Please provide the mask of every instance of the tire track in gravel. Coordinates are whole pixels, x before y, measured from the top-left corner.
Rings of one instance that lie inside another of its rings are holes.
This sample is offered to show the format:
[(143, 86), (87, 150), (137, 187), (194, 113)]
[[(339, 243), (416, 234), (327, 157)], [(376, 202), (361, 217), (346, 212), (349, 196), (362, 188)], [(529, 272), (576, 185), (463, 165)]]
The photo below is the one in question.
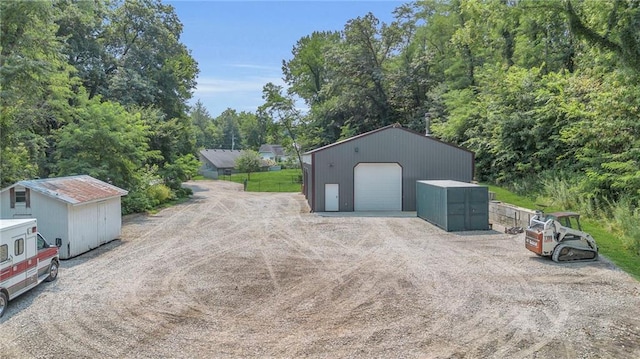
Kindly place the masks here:
[[(479, 308), (475, 303), (485, 303), (487, 295), (492, 296), (499, 295), (500, 290), (493, 294), (490, 279), (506, 275), (516, 285), (509, 289), (510, 294), (528, 298), (532, 297), (531, 287), (522, 273), (514, 273), (513, 266), (505, 264), (497, 258), (488, 258), (478, 254), (475, 247), (484, 240), (473, 237), (461, 240), (454, 234), (443, 235), (449, 245), (441, 250), (445, 251), (443, 257), (450, 259), (463, 259), (459, 262), (447, 263), (459, 269), (452, 272), (441, 273), (440, 278), (434, 278), (435, 282), (441, 284), (454, 282), (447, 277), (456, 278), (465, 278), (472, 275), (466, 282), (445, 286), (438, 292), (445, 294), (437, 301), (446, 303), (445, 316), (435, 322), (430, 329), (433, 332), (442, 332), (465, 333), (456, 339), (458, 349), (454, 350), (450, 355), (457, 355), (461, 352), (468, 353), (473, 356), (486, 356), (502, 357), (509, 352), (511, 357), (517, 350), (518, 346), (526, 337), (516, 324), (526, 316), (519, 307), (509, 308), (503, 308), (498, 311), (491, 307), (491, 303), (483, 304)], [(463, 268), (477, 263), (483, 264), (483, 276), (479, 278)], [(533, 344), (544, 346), (549, 340), (544, 340)], [(486, 322), (496, 322), (494, 327), (486, 327)], [(457, 320), (451, 321), (450, 315), (456, 316)], [(500, 297), (496, 297), (496, 301), (501, 301)], [(476, 329), (482, 327), (482, 332)], [(496, 354), (498, 347), (500, 352)]]
[[(531, 258), (518, 239), (501, 234), (447, 233), (418, 218), (322, 217), (306, 212), (301, 195), (245, 193), (237, 185), (221, 182), (195, 182), (194, 198), (190, 202), (161, 211), (155, 216), (133, 218), (123, 226), (123, 239), (64, 264), (59, 280), (36, 289), (32, 304), (2, 320), (1, 353), (16, 357), (113, 357), (136, 358), (177, 357), (400, 357), (409, 358), (438, 357), (620, 357), (638, 358), (640, 331), (640, 288), (605, 266), (561, 266)], [(576, 305), (576, 296), (585, 295), (585, 305)]]
[[(125, 267), (133, 261), (139, 260), (140, 256), (155, 257), (155, 263), (170, 262), (172, 258), (166, 258), (167, 253), (175, 253), (168, 249), (176, 249), (174, 243), (167, 241), (153, 240), (169, 229), (176, 227), (189, 226), (200, 221), (208, 215), (209, 211), (203, 210), (203, 206), (206, 202), (206, 197), (204, 201), (198, 198), (191, 203), (167, 209), (154, 216), (146, 218), (157, 223), (148, 230), (139, 234), (134, 242), (128, 244), (126, 250), (128, 260), (124, 260), (116, 252), (123, 248), (116, 248), (105, 256), (102, 261), (96, 260), (92, 264), (100, 269), (97, 273), (107, 273), (109, 268), (114, 266), (114, 262), (118, 263), (118, 267)], [(83, 318), (76, 317), (60, 324), (55, 323), (56, 329), (56, 336), (50, 338), (55, 341), (64, 338), (73, 338), (72, 342), (78, 347), (89, 347), (92, 351), (108, 356), (113, 355), (113, 349), (109, 347), (99, 347), (92, 343), (87, 343), (86, 339), (91, 337), (91, 331), (79, 330), (77, 328), (106, 328), (106, 331), (93, 329), (101, 334), (123, 342), (130, 341), (130, 333), (144, 333), (146, 328), (153, 324), (157, 318), (153, 317), (142, 324), (135, 324), (139, 317), (132, 318), (135, 306), (127, 305), (123, 314), (115, 311), (116, 316), (112, 318), (97, 318), (90, 316)], [(138, 273), (137, 280), (129, 284), (129, 288), (144, 288), (143, 283), (148, 280), (150, 272)], [(95, 281), (108, 280), (108, 278), (96, 277), (94, 271), (78, 278), (83, 281)], [(165, 277), (165, 281), (189, 270), (179, 267), (181, 271), (171, 270), (175, 274)], [(219, 200), (214, 202), (212, 209), (228, 208)], [(133, 303), (150, 304), (143, 301), (129, 298), (124, 303)], [(185, 217), (189, 220), (186, 225), (182, 225)], [(112, 330), (108, 327), (115, 327), (119, 330)], [(241, 225), (240, 221), (236, 223), (237, 227)], [(108, 257), (115, 257), (114, 261), (109, 259)]]

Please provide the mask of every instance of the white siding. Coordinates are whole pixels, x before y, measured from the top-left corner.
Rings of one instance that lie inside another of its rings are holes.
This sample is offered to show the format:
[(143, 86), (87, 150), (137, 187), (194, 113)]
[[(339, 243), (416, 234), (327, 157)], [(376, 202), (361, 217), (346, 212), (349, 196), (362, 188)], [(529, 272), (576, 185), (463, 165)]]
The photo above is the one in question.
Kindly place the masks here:
[(34, 215), (38, 221), (38, 230), (50, 243), (54, 244), (56, 238), (61, 238), (63, 244), (60, 249), (60, 254), (61, 258), (68, 248), (65, 244), (69, 237), (68, 205), (64, 202), (59, 201), (47, 196), (40, 194), (35, 195), (32, 190), (32, 207)]
[(109, 241), (120, 238), (121, 232), (122, 223), (121, 202), (121, 198), (117, 197), (106, 201), (106, 241)]
[(97, 235), (97, 221), (96, 221), (98, 214), (97, 203), (75, 206), (70, 206), (69, 216), (70, 230), (69, 243), (70, 249), (69, 258), (83, 253), (99, 246)]
[(121, 228), (121, 219), (120, 198), (114, 198), (114, 199), (70, 207), (69, 220), (71, 230), (69, 238), (70, 253), (70, 257), (78, 255), (97, 247), (120, 236)]

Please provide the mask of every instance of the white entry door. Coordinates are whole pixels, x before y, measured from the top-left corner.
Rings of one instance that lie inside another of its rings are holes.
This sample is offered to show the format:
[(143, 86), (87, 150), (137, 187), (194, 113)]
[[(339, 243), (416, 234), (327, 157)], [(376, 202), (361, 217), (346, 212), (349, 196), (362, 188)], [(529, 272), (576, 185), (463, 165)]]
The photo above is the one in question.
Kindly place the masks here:
[(330, 211), (339, 211), (339, 184), (325, 184), (325, 211), (329, 212)]

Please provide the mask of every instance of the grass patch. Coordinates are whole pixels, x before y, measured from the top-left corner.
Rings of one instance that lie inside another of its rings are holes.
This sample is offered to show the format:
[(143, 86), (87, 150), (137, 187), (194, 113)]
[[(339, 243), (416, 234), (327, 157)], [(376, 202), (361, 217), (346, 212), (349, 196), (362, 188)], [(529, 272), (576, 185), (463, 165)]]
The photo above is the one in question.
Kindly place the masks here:
[[(624, 242), (619, 235), (607, 229), (613, 227), (609, 221), (590, 218), (586, 216), (581, 216), (581, 223), (584, 231), (588, 232), (596, 241), (600, 253), (610, 260), (617, 266), (638, 280), (640, 280), (640, 256), (636, 254), (631, 250), (625, 248)], [(491, 185), (488, 185), (490, 191), (496, 193), (496, 200), (518, 206), (535, 210), (540, 208), (535, 199), (517, 195), (505, 189)], [(558, 208), (554, 205), (543, 209), (548, 213), (556, 211), (565, 210), (565, 208)]]
[[(253, 192), (301, 192), (301, 170), (297, 169), (284, 169), (286, 170), (250, 173), (250, 180), (247, 181), (247, 186), (246, 191)], [(243, 184), (248, 177), (246, 173), (239, 173), (229, 176), (219, 177), (221, 179)]]

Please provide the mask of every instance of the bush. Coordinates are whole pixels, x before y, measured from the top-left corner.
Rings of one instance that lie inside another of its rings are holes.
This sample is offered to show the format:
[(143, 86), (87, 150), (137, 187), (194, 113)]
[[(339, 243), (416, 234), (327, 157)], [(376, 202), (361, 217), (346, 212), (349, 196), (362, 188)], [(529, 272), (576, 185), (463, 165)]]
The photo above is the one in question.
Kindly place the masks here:
[(153, 204), (151, 200), (146, 191), (133, 190), (128, 193), (128, 195), (122, 198), (122, 208), (121, 210), (123, 215), (134, 213), (139, 213), (144, 212), (153, 208)]
[(155, 206), (165, 203), (172, 199), (173, 199), (173, 194), (170, 188), (163, 184), (156, 184), (149, 187), (146, 192), (151, 202)]
[(186, 198), (192, 195), (193, 195), (193, 191), (191, 188), (181, 187), (181, 188), (175, 191), (174, 192), (176, 197), (179, 198)]
[(292, 156), (288, 156), (284, 161), (281, 161), (281, 165), (283, 169), (299, 169), (300, 165), (297, 156), (293, 155)]
[(625, 248), (631, 251), (635, 254), (640, 255), (640, 208), (634, 208), (631, 204), (631, 199), (624, 198), (614, 205), (612, 212), (613, 212), (613, 218), (616, 226), (622, 233), (622, 242)]

